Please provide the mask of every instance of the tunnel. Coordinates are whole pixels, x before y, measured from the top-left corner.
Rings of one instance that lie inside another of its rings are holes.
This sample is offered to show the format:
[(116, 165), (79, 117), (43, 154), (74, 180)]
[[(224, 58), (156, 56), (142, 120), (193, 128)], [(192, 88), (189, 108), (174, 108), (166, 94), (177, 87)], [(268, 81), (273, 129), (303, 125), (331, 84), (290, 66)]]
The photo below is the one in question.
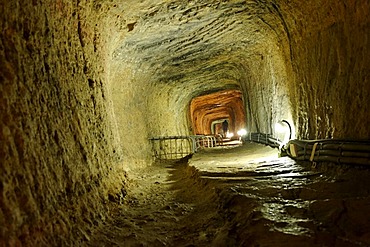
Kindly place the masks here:
[(232, 133), (245, 128), (245, 115), (242, 96), (241, 95), (241, 91), (237, 90), (225, 90), (211, 93), (193, 98), (190, 104), (190, 114), (192, 125), (193, 134), (218, 135), (224, 134), (222, 128), (222, 122), (226, 120), (228, 129)]
[[(74, 1), (54, 0), (11, 1), (0, 0), (1, 17), (0, 56), (0, 246), (366, 246), (370, 245), (369, 221), (370, 198), (367, 179), (370, 174), (368, 167), (348, 164), (294, 162), (287, 157), (271, 158), (273, 151), (266, 146), (247, 142), (235, 148), (217, 148), (183, 157), (178, 161), (158, 163), (153, 154), (153, 138), (207, 136), (220, 134), (220, 124), (227, 119), (230, 133), (244, 128), (248, 133), (262, 133), (278, 137), (276, 123), (286, 120), (291, 126), (291, 139), (304, 140), (339, 139), (366, 141), (370, 139), (369, 24), (369, 0), (324, 1), (278, 0), (141, 0), (78, 0)], [(148, 190), (156, 186), (173, 186), (166, 193), (182, 193), (181, 201), (176, 195), (166, 205), (159, 201), (162, 194)], [(228, 172), (222, 172), (229, 182), (220, 182), (214, 164), (218, 162), (219, 167), (228, 168), (233, 161), (239, 164)], [(152, 205), (160, 205), (161, 215), (138, 219), (133, 216), (152, 210)], [(270, 223), (284, 216), (283, 211), (300, 219), (290, 223)], [(240, 164), (249, 164), (252, 155), (259, 165), (254, 172), (248, 172)], [(301, 174), (297, 180), (284, 180), (284, 169)], [(271, 178), (270, 191), (257, 179), (261, 175)], [(167, 171), (171, 184), (161, 175), (152, 173), (159, 167)], [(191, 217), (201, 209), (203, 218)], [(310, 179), (317, 179), (322, 186), (315, 185)], [(305, 183), (298, 190), (295, 181)], [(267, 164), (272, 170), (267, 173), (263, 169)], [(180, 219), (190, 217), (183, 226)], [(149, 185), (139, 187), (139, 180)], [(250, 154), (249, 160), (241, 157)], [(310, 217), (317, 220), (304, 221)], [(232, 177), (239, 172), (239, 178)]]

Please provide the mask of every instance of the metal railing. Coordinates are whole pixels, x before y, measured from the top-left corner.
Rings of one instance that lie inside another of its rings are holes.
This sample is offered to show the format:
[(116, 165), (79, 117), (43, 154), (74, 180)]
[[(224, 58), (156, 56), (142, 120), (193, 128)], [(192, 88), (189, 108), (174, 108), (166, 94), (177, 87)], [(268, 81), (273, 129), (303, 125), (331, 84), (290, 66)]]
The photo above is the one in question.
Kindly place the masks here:
[(196, 153), (200, 149), (205, 148), (209, 148), (217, 146), (217, 140), (214, 136), (196, 135), (194, 136), (163, 136), (148, 138), (152, 143), (152, 148), (153, 156), (157, 159), (166, 159), (170, 160), (175, 159), (180, 159), (190, 154)]
[(279, 147), (282, 143), (280, 140), (274, 137), (270, 134), (258, 133), (249, 133), (249, 134), (243, 137), (242, 140), (244, 141), (248, 141), (260, 143), (270, 146), (274, 148), (279, 148)]

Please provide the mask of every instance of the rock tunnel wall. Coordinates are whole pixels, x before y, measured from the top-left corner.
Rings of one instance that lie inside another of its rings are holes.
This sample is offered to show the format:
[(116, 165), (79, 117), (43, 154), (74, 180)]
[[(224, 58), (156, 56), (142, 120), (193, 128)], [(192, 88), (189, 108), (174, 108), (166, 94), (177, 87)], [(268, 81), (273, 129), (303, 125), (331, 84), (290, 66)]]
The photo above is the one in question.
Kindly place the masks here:
[(99, 17), (101, 11), (100, 6), (84, 1), (46, 1), (1, 1), (0, 5), (1, 13), (0, 65), (1, 69), (0, 100), (0, 164), (0, 246), (16, 246), (25, 245), (33, 246), (48, 245), (76, 245), (78, 239), (88, 239), (90, 229), (103, 221), (109, 214), (105, 205), (108, 200), (116, 200), (116, 194), (121, 193), (125, 180), (125, 175), (122, 171), (122, 154), (113, 121), (111, 94), (107, 85), (104, 32)]
[(370, 104), (367, 98), (370, 94), (369, 73), (369, 34), (370, 26), (369, 11), (370, 7), (368, 1), (316, 1), (316, 4), (298, 2), (287, 5), (281, 5), (281, 15), (286, 24), (286, 30), (290, 38), (291, 58), (291, 63), (294, 69), (293, 78), (289, 87), (289, 95), (292, 100), (298, 134), (302, 138), (312, 139), (317, 138), (356, 138), (369, 139), (370, 135), (369, 122), (369, 110)]
[(77, 1), (71, 4), (66, 1), (37, 0), (26, 2), (1, 0), (1, 74), (0, 107), (1, 127), (0, 166), (0, 239), (12, 245), (50, 243), (76, 243), (76, 239), (89, 239), (89, 230), (110, 215), (104, 203), (110, 200), (117, 200), (125, 182), (125, 169), (151, 164), (149, 136), (191, 134), (189, 112), (191, 99), (209, 92), (228, 89), (242, 90), (245, 107), (247, 130), (274, 133), (274, 123), (284, 118), (294, 123), (297, 136), (303, 138), (341, 137), (346, 138), (370, 138), (369, 100), (369, 2), (364, 0), (348, 1), (218, 1), (166, 2), (142, 1)]

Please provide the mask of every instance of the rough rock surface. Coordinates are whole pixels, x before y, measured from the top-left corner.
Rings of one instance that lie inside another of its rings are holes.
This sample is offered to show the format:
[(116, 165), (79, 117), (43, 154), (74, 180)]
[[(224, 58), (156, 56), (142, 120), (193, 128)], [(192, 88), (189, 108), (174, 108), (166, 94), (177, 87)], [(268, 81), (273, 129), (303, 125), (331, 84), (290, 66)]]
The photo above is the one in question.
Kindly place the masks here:
[(89, 229), (104, 221), (107, 216), (105, 202), (115, 199), (117, 194), (124, 192), (125, 175), (122, 165), (122, 153), (114, 126), (111, 105), (111, 95), (106, 85), (105, 58), (104, 23), (99, 17), (99, 5), (93, 5), (81, 0), (78, 5), (61, 1), (1, 1), (0, 6), (1, 15), (0, 58), (0, 165), (0, 245), (18, 246), (24, 244), (31, 246), (39, 246), (47, 243), (53, 245), (75, 243), (76, 239), (89, 238)]
[(30, 1), (0, 0), (1, 17), (0, 54), (0, 241), (14, 245), (27, 244), (32, 246), (42, 244), (77, 243), (78, 239), (89, 238), (89, 230), (109, 216), (104, 203), (109, 200), (118, 200), (124, 193), (125, 170), (143, 167), (151, 163), (149, 137), (161, 135), (191, 135), (189, 112), (191, 98), (218, 90), (239, 89), (244, 97), (247, 130), (274, 133), (274, 123), (285, 118), (294, 124), (294, 133), (301, 138), (370, 138), (369, 97), (370, 93), (369, 74), (370, 55), (369, 48), (369, 0), (344, 1), (330, 0), (303, 1), (299, 0), (254, 1), (250, 0), (212, 1), (107, 0), (93, 1), (34, 0)]

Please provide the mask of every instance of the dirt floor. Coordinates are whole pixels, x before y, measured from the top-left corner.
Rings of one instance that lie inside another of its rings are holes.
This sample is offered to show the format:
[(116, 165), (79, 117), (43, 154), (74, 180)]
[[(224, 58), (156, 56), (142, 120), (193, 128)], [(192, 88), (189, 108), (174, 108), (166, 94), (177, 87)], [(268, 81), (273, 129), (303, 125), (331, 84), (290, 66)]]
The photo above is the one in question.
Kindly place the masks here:
[(114, 206), (112, 210), (112, 220), (107, 222), (105, 226), (95, 233), (93, 238), (86, 244), (90, 246), (370, 246), (370, 215), (370, 194), (369, 169), (332, 165), (312, 166), (312, 164), (297, 164), (288, 158), (278, 158), (276, 150), (258, 144), (249, 144), (231, 149), (225, 148), (204, 150), (196, 154), (189, 160), (185, 158), (176, 162), (162, 162), (141, 170), (132, 171), (130, 175), (131, 181), (128, 193), (121, 203)]
[(162, 162), (154, 165), (143, 170), (138, 170), (131, 174), (132, 182), (128, 190), (128, 194), (124, 200), (122, 205), (118, 206), (113, 213), (114, 215), (114, 222), (108, 222), (106, 227), (102, 230), (91, 240), (89, 245), (94, 246), (207, 246), (214, 237), (218, 228), (222, 223), (217, 214), (217, 203), (214, 199), (214, 194), (208, 192), (209, 186), (197, 184), (191, 177), (195, 175), (187, 165), (187, 159), (177, 162)]

